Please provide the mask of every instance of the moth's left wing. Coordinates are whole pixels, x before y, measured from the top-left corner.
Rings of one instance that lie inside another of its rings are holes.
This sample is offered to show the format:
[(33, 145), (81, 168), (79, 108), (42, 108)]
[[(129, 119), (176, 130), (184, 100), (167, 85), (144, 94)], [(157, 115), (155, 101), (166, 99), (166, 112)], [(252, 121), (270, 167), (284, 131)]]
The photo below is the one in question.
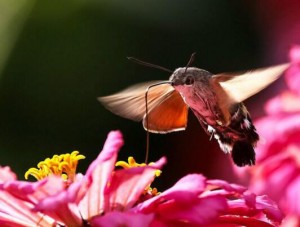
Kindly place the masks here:
[(188, 113), (188, 107), (184, 101), (179, 93), (175, 89), (173, 91), (164, 96), (164, 98), (158, 103), (144, 116), (143, 121), (143, 125), (145, 129), (153, 133), (167, 133), (175, 131), (185, 130), (187, 125)]
[[(149, 82), (141, 83), (131, 86), (126, 89), (115, 94), (103, 97), (98, 97), (98, 99), (107, 109), (116, 114), (123, 117), (136, 121), (140, 121), (144, 118), (146, 108), (145, 101), (145, 95), (149, 86), (163, 81), (151, 81)], [(174, 88), (169, 84), (161, 84), (161, 85), (153, 87), (148, 91), (148, 111), (150, 111), (167, 97), (170, 92), (174, 91)]]

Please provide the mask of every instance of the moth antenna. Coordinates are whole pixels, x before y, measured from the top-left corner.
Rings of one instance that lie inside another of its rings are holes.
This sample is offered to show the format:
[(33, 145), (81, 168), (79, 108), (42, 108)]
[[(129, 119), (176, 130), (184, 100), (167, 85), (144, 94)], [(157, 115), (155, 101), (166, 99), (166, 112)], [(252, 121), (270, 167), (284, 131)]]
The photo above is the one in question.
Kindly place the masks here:
[(195, 59), (196, 52), (195, 52), (193, 53), (192, 54), (186, 66), (184, 74), (185, 73), (186, 73), (188, 66), (189, 68), (194, 61)]
[(146, 165), (148, 163), (149, 149), (149, 142), (150, 136), (148, 128), (149, 124), (148, 113), (148, 93), (150, 89), (156, 86), (158, 86), (164, 84), (171, 84), (171, 81), (163, 81), (151, 85), (146, 89), (145, 96), (145, 106), (146, 128), (146, 150), (145, 161)]
[(129, 58), (129, 60), (138, 64), (153, 68), (159, 69), (163, 71), (165, 71), (169, 73), (173, 73), (173, 71), (164, 67), (150, 63), (143, 61), (140, 60), (133, 57), (127, 57), (128, 60)]

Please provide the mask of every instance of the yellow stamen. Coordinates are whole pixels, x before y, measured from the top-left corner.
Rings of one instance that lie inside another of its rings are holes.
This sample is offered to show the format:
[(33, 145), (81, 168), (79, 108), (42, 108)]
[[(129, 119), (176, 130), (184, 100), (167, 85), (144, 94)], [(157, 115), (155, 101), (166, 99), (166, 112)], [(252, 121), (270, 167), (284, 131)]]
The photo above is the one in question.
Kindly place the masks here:
[(146, 194), (151, 196), (152, 197), (160, 194), (160, 192), (158, 192), (157, 188), (151, 188), (150, 186), (146, 188), (144, 192), (144, 195), (146, 195)]
[[(133, 157), (128, 157), (128, 163), (124, 161), (120, 161), (116, 162), (115, 166), (120, 167), (124, 167), (122, 168), (126, 169), (134, 167), (140, 167), (148, 165), (145, 163), (137, 163)], [(156, 170), (155, 172), (155, 176), (157, 177), (160, 176), (161, 172), (160, 170)], [(154, 164), (152, 161), (151, 163), (147, 164), (150, 166)]]
[(50, 175), (56, 175), (61, 176), (64, 180), (68, 181), (73, 182), (75, 178), (77, 165), (79, 160), (84, 159), (85, 159), (85, 156), (78, 153), (80, 152), (77, 151), (73, 151), (70, 155), (69, 153), (58, 155), (54, 155), (51, 159), (47, 158), (43, 161), (39, 162), (37, 166), (39, 168), (30, 168), (25, 174), (25, 179), (28, 179), (29, 175), (30, 175), (37, 179), (38, 180), (40, 180)]

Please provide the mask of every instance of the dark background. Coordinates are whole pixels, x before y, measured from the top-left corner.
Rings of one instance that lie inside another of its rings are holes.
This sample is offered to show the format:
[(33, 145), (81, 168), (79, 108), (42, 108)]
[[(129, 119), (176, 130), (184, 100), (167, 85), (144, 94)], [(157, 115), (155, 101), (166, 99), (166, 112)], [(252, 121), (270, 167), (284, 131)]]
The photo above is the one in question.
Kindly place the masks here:
[[(185, 65), (193, 52), (198, 52), (194, 65), (214, 73), (249, 69), (281, 63), (287, 59), (288, 44), (280, 45), (283, 55), (274, 55), (278, 48), (269, 37), (274, 27), (271, 21), (278, 16), (267, 3), (263, 5), (258, 1), (190, 0), (186, 1), (172, 0), (155, 1), (151, 0), (141, 1), (136, 0), (86, 1), (33, 1), (1, 2), (0, 15), (11, 19), (0, 28), (0, 38), (8, 43), (0, 45), (0, 107), (0, 162), (2, 166), (9, 165), (22, 180), (24, 172), (30, 167), (36, 166), (37, 162), (53, 155), (78, 150), (88, 158), (80, 162), (79, 170), (84, 172), (88, 165), (98, 154), (102, 147), (108, 132), (117, 128), (124, 134), (125, 144), (118, 159), (125, 159), (132, 154), (140, 162), (144, 161), (146, 136), (141, 124), (116, 116), (102, 107), (95, 97), (111, 94), (135, 83), (152, 80), (166, 80), (170, 74), (135, 64), (126, 60), (126, 56), (133, 56), (172, 69)], [(230, 157), (220, 151), (215, 141), (210, 141), (193, 115), (190, 113), (187, 131), (163, 135), (150, 134), (150, 161), (154, 161), (165, 155), (169, 160), (158, 182), (161, 188), (169, 186), (187, 173), (200, 172), (211, 178), (233, 180)], [(281, 86), (280, 80), (275, 85), (246, 102), (254, 118), (263, 114), (263, 102)]]

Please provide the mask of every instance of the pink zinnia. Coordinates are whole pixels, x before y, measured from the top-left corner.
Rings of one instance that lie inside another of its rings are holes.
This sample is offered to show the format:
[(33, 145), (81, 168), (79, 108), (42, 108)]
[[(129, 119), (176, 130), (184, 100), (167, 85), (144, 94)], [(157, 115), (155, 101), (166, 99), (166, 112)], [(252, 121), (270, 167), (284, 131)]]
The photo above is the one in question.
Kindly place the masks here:
[(300, 225), (300, 204), (299, 202), (300, 194), (300, 107), (300, 46), (293, 46), (290, 52), (290, 57), (292, 64), (286, 73), (285, 76), (289, 90), (283, 92), (266, 103), (266, 110), (268, 115), (256, 121), (255, 124), (263, 141), (259, 145), (257, 151), (257, 165), (250, 169), (251, 177), (250, 188), (257, 193), (266, 193), (273, 199), (278, 202), (280, 206), (286, 214), (298, 217), (298, 222)]
[[(97, 158), (90, 166), (85, 175), (77, 174), (73, 171), (77, 165), (77, 161), (84, 158), (76, 152), (47, 159), (39, 164), (39, 169), (30, 169), (29, 173), (38, 178), (46, 172), (53, 174), (33, 183), (16, 180), (16, 176), (6, 167), (0, 169), (0, 226), (89, 226), (188, 226), (234, 224), (264, 224), (264, 226), (275, 226), (281, 222), (282, 216), (276, 205), (264, 196), (256, 196), (240, 186), (217, 180), (208, 180), (200, 174), (192, 174), (182, 178), (171, 188), (161, 193), (148, 193), (149, 186), (155, 177), (155, 175), (165, 162), (164, 158), (150, 165), (136, 165), (126, 169), (114, 170), (118, 152), (123, 143), (121, 132), (115, 131), (109, 134), (103, 149)], [(53, 163), (54, 167), (50, 167), (49, 163)], [(64, 176), (57, 176), (58, 172)]]

